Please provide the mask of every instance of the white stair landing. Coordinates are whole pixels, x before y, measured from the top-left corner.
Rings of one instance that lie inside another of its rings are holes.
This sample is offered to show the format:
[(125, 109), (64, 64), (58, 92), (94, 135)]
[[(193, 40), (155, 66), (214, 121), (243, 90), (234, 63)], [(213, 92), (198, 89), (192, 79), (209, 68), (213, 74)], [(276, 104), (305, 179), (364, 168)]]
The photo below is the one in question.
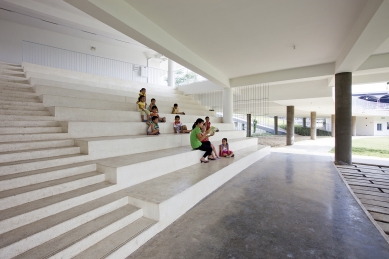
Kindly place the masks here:
[(125, 190), (129, 198), (129, 203), (144, 210), (144, 217), (158, 221), (156, 224), (150, 226), (146, 229), (141, 229), (139, 234), (131, 227), (121, 229), (74, 257), (78, 259), (113, 258), (125, 258), (146, 242), (173, 222), (208, 195), (225, 183), (240, 172), (263, 157), (270, 153), (270, 148), (265, 146), (254, 146), (235, 152), (235, 158), (225, 158), (205, 164), (199, 163), (154, 179), (150, 180), (126, 189)]

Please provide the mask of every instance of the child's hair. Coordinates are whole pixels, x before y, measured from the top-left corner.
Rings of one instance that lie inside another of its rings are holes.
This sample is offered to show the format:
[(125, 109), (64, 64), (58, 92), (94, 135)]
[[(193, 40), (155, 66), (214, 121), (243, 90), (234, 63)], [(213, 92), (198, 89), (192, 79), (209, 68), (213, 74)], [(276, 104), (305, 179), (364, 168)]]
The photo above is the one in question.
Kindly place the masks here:
[(192, 127), (193, 130), (195, 128), (197, 124), (204, 122), (204, 120), (200, 118), (198, 118), (194, 123)]
[(176, 102), (173, 106), (175, 107), (179, 105), (177, 104)]
[(152, 98), (151, 101), (155, 100), (155, 98)]
[(209, 119), (209, 116), (206, 116), (205, 119)]
[(143, 88), (139, 91), (142, 92), (143, 90), (147, 90), (144, 88)]
[(227, 138), (223, 138), (222, 141), (225, 140), (226, 142), (227, 143), (228, 143)]
[(180, 118), (180, 117), (181, 116), (177, 115), (176, 114), (175, 119)]
[(156, 119), (158, 119), (158, 117), (156, 116), (152, 116), (151, 120), (154, 121)]
[(152, 106), (152, 110), (157, 109), (157, 106), (153, 105), (155, 106)]
[(141, 102), (141, 99), (145, 96), (139, 96), (138, 98), (138, 102)]

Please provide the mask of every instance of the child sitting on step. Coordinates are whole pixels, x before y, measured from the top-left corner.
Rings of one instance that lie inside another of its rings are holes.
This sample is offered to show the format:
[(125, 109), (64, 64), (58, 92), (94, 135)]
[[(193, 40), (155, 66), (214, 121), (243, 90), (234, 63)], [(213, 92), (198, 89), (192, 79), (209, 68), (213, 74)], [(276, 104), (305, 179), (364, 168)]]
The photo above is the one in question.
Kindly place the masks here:
[[(220, 158), (217, 154), (216, 150), (214, 146), (211, 142), (209, 142), (212, 149), (212, 151), (211, 155), (207, 158), (213, 160), (217, 159), (221, 159)], [(204, 136), (206, 131), (206, 127), (204, 124), (201, 129), (201, 135)], [(201, 142), (209, 141), (209, 140), (208, 136), (209, 137), (214, 135), (214, 132), (212, 132), (212, 133), (202, 140)]]
[(175, 103), (173, 109), (172, 110), (172, 114), (180, 114), (185, 115), (185, 113), (184, 112), (180, 112), (178, 106), (179, 105)]
[[(143, 96), (139, 96), (137, 104), (138, 104), (138, 111), (140, 112), (141, 116), (141, 121), (143, 122), (147, 122), (149, 119), (150, 112), (146, 109), (145, 110), (146, 105), (145, 101), (146, 99), (147, 98)], [(147, 115), (147, 119), (146, 121), (144, 117), (145, 113)]]
[(192, 131), (187, 129), (186, 125), (183, 125), (180, 121), (180, 117), (181, 116), (177, 115), (175, 116), (175, 120), (173, 124), (174, 132), (175, 133), (189, 133)]
[(210, 120), (208, 116), (205, 117), (205, 121), (204, 125), (206, 126), (206, 130), (210, 129), (211, 125), (211, 124)]
[(158, 135), (160, 134), (158, 122), (158, 118), (157, 116), (153, 116), (152, 118), (152, 122), (147, 132), (147, 135)]
[(234, 157), (234, 153), (230, 150), (229, 151), (229, 146), (227, 140), (227, 138), (223, 138), (222, 140), (222, 144), (219, 147), (219, 156), (230, 158), (228, 157)]
[(159, 117), (158, 110), (157, 106), (153, 106), (150, 114), (150, 117), (154, 117), (154, 116), (158, 117), (158, 121), (161, 122), (166, 122), (166, 118), (164, 117)]
[(156, 102), (155, 98), (152, 98), (151, 101), (150, 106), (149, 104), (148, 109), (151, 113), (152, 110), (152, 107), (155, 106), (156, 106)]
[[(139, 95), (138, 96), (138, 100), (139, 100), (140, 97), (144, 96), (146, 99), (146, 89), (144, 88), (143, 87), (140, 91)], [(138, 101), (136, 102), (137, 105), (139, 101)]]

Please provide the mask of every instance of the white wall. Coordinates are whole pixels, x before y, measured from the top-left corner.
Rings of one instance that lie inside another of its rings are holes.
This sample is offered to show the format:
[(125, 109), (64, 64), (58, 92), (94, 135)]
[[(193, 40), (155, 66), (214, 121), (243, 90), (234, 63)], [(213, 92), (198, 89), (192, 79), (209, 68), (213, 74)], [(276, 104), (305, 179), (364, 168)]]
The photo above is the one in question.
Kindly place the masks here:
[[(387, 117), (374, 117), (374, 135), (377, 136), (389, 136), (389, 129), (387, 129), (387, 124), (389, 121), (389, 116)], [(378, 124), (380, 123), (382, 124), (381, 131), (377, 131), (377, 124)]]
[[(389, 136), (389, 129), (387, 129), (387, 124), (389, 121), (389, 117), (376, 117), (373, 116), (369, 117), (357, 117), (356, 119), (357, 135), (360, 136)], [(382, 131), (377, 131), (377, 126), (378, 122), (382, 124)]]
[[(27, 26), (3, 20), (0, 20), (0, 61), (18, 64), (21, 64), (22, 60), (22, 41), (24, 40), (79, 52), (108, 58), (147, 66), (147, 59), (141, 48), (128, 44), (128, 47), (123, 47), (115, 45), (111, 45), (106, 43), (80, 38)], [(92, 46), (96, 47), (96, 51), (91, 51), (90, 48)]]

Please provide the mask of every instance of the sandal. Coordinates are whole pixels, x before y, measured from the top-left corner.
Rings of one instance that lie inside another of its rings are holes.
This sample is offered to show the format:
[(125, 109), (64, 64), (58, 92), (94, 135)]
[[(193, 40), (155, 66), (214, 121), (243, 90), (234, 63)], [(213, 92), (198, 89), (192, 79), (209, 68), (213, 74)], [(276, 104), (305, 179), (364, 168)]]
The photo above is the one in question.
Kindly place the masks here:
[(200, 162), (203, 163), (208, 163), (210, 161), (204, 160), (204, 161), (200, 159)]

